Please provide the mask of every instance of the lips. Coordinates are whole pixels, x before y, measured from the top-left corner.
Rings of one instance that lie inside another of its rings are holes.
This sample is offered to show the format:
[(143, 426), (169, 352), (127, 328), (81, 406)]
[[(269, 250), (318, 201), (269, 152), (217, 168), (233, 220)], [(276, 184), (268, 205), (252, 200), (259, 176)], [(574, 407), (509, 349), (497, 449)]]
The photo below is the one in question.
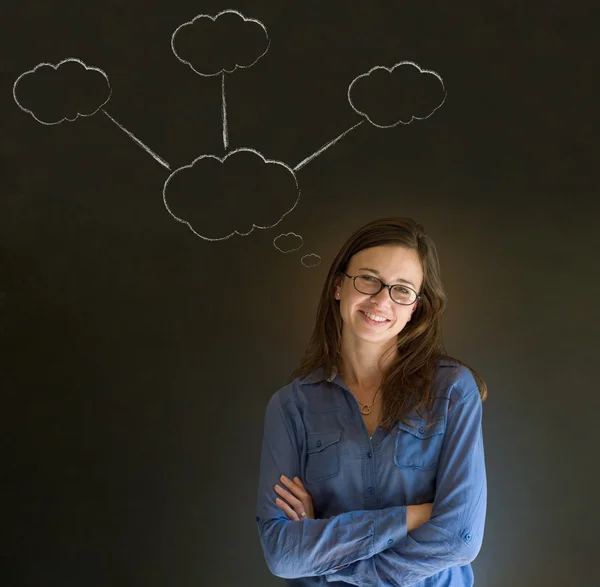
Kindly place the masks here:
[[(372, 321), (378, 323), (383, 324), (386, 322), (390, 321), (390, 319), (384, 316), (371, 312), (363, 310), (360, 310), (360, 312)], [(371, 320), (371, 318), (367, 315), (369, 314), (374, 317), (378, 318), (382, 318), (385, 320)]]

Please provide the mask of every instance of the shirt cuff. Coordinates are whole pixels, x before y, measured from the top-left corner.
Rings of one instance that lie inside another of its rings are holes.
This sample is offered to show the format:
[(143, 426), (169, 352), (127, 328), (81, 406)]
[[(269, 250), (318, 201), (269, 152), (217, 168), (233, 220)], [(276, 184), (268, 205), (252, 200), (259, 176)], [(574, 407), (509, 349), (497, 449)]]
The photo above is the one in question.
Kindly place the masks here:
[(398, 506), (379, 510), (374, 525), (374, 552), (379, 553), (391, 547), (401, 547), (405, 545), (407, 534), (406, 506)]
[[(401, 547), (405, 545), (407, 536), (406, 515), (406, 506), (389, 507), (382, 510), (378, 510), (375, 518), (373, 522), (373, 548), (371, 557), (392, 547)], [(357, 563), (350, 563), (333, 568), (325, 577), (327, 582), (337, 582), (346, 580), (350, 584), (355, 585), (359, 584), (353, 581)]]

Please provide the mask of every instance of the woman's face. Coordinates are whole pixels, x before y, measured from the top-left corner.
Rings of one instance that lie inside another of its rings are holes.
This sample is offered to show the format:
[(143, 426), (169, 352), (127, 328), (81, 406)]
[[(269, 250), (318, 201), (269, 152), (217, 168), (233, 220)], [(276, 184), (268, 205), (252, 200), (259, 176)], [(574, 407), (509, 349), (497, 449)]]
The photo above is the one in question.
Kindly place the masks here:
[[(386, 343), (397, 336), (409, 320), (418, 303), (416, 302), (408, 306), (396, 303), (390, 297), (388, 288), (384, 288), (376, 295), (363, 294), (355, 289), (352, 279), (344, 276), (337, 279), (334, 289), (335, 299), (339, 301), (341, 315), (343, 322), (343, 337), (349, 335), (358, 340), (373, 343)], [(364, 249), (352, 256), (345, 273), (352, 276), (367, 275), (377, 277), (387, 285), (403, 284), (419, 292), (422, 284), (423, 273), (418, 253), (413, 249), (392, 245), (387, 245)], [(374, 321), (370, 318), (385, 318), (384, 322)]]

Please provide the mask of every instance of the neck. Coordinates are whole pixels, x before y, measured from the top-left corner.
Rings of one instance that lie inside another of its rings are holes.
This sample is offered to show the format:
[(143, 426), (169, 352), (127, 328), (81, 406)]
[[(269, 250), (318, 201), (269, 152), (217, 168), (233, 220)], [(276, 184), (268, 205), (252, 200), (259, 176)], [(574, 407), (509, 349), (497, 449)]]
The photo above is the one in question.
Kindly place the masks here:
[(383, 372), (397, 356), (397, 349), (395, 345), (382, 348), (382, 346), (369, 343), (353, 344), (342, 336), (340, 373), (346, 384), (361, 390), (375, 390), (380, 387), (383, 376)]

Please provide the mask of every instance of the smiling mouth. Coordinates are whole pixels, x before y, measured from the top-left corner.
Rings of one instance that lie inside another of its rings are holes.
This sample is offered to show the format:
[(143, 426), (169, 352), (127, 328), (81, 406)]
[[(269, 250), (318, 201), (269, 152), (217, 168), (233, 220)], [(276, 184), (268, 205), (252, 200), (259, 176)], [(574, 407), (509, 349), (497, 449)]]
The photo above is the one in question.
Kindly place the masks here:
[(369, 322), (375, 324), (384, 324), (390, 321), (390, 320), (384, 317), (381, 317), (366, 311), (360, 310), (362, 314), (366, 317)]

